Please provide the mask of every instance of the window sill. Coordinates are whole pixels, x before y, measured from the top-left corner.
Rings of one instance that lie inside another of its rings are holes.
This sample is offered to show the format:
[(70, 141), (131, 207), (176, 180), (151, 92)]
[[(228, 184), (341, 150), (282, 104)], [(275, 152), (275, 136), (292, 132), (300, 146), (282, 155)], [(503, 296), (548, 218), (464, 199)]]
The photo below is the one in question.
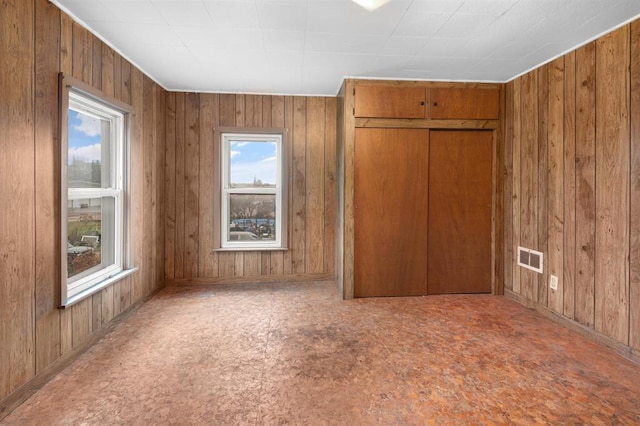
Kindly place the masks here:
[(272, 252), (281, 251), (286, 251), (290, 250), (286, 247), (226, 247), (222, 248), (217, 248), (212, 250), (212, 252), (241, 252), (270, 251), (274, 251)]
[(133, 268), (124, 270), (114, 275), (79, 293), (67, 298), (66, 303), (61, 304), (60, 309), (65, 309), (78, 302), (94, 294), (110, 285), (131, 275), (138, 270), (138, 266)]

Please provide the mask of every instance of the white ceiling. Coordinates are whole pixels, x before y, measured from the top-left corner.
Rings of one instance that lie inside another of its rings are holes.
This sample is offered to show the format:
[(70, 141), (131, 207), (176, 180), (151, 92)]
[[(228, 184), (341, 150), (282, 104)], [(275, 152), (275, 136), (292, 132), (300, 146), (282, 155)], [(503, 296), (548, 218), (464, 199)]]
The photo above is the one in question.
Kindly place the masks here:
[(640, 15), (640, 0), (394, 0), (370, 13), (348, 0), (53, 0), (55, 4), (73, 16), (168, 90), (183, 91), (282, 94), (335, 95), (344, 77), (461, 81), (505, 82), (582, 44)]

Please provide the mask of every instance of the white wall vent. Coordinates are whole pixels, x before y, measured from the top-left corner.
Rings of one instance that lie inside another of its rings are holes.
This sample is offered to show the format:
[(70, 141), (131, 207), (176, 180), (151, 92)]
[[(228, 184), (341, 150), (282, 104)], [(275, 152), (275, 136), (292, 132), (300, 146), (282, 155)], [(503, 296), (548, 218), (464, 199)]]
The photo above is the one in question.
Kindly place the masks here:
[(534, 271), (539, 273), (543, 273), (543, 253), (530, 249), (518, 246), (518, 253), (517, 261), (518, 265)]

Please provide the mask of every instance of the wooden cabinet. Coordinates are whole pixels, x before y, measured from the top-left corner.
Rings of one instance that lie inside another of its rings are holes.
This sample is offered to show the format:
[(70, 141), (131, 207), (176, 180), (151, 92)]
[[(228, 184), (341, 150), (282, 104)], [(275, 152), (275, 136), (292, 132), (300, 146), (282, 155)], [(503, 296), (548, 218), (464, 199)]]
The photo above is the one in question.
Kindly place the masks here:
[(499, 119), (499, 92), (497, 88), (430, 88), (430, 115), (431, 119)]
[(428, 294), (459, 293), (485, 293), (491, 291), (491, 216), (492, 160), (491, 151), (493, 134), (489, 131), (464, 131), (436, 130), (430, 132), (430, 149), (428, 235)]
[(359, 128), (355, 131), (354, 240), (354, 297), (399, 296), (457, 293), (485, 293), (491, 291), (491, 180), (492, 160), (491, 156), (492, 136), (490, 131), (453, 131), (447, 130)]
[(428, 178), (428, 131), (423, 129), (391, 129), (364, 128), (355, 130), (355, 210), (354, 214), (355, 252), (355, 297), (425, 295), (427, 282), (427, 215), (428, 211), (426, 186)]
[(378, 85), (367, 85), (361, 84), (356, 87), (354, 114), (357, 117), (394, 118), (425, 118), (426, 102), (426, 89), (423, 87), (402, 87)]
[(381, 81), (346, 79), (339, 95), (338, 152), (338, 183), (340, 202), (338, 216), (337, 282), (345, 298), (379, 296), (405, 296), (430, 294), (502, 292), (502, 270), (505, 257), (500, 251), (502, 232), (492, 226), (503, 214), (499, 171), (504, 169), (498, 153), (505, 152), (500, 132), (501, 84)]

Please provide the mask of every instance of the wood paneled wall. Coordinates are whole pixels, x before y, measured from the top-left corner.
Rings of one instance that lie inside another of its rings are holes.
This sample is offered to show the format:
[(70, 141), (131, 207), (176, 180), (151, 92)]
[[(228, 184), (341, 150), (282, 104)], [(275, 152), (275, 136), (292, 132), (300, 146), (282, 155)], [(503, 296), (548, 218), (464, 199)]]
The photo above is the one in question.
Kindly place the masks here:
[[(166, 160), (165, 275), (168, 283), (180, 284), (201, 283), (317, 279), (334, 279), (336, 211), (337, 195), (336, 178), (336, 98), (216, 94), (168, 93), (166, 105)], [(285, 128), (287, 132), (288, 216), (289, 247), (287, 251), (225, 252), (215, 251), (214, 217), (219, 215), (219, 200), (215, 199), (214, 181), (220, 172), (219, 153), (214, 147), (214, 130), (221, 126), (264, 128)]]
[[(506, 88), (505, 147), (506, 158), (505, 209), (505, 226), (506, 289), (524, 300), (549, 309), (635, 351), (640, 350), (640, 21), (636, 21), (508, 83)], [(544, 275), (517, 266), (515, 253), (519, 244), (545, 253)], [(559, 277), (557, 292), (549, 288), (549, 274)]]
[[(7, 408), (6, 398), (20, 387), (28, 387), (30, 380), (67, 359), (84, 346), (114, 318), (134, 304), (143, 300), (163, 284), (164, 264), (164, 131), (165, 91), (107, 46), (46, 0), (7, 0), (0, 3), (0, 195), (0, 325), (0, 419)], [(134, 252), (135, 264), (140, 268), (135, 274), (64, 310), (58, 310), (60, 294), (60, 227), (58, 74), (61, 70), (134, 107), (131, 153)]]

